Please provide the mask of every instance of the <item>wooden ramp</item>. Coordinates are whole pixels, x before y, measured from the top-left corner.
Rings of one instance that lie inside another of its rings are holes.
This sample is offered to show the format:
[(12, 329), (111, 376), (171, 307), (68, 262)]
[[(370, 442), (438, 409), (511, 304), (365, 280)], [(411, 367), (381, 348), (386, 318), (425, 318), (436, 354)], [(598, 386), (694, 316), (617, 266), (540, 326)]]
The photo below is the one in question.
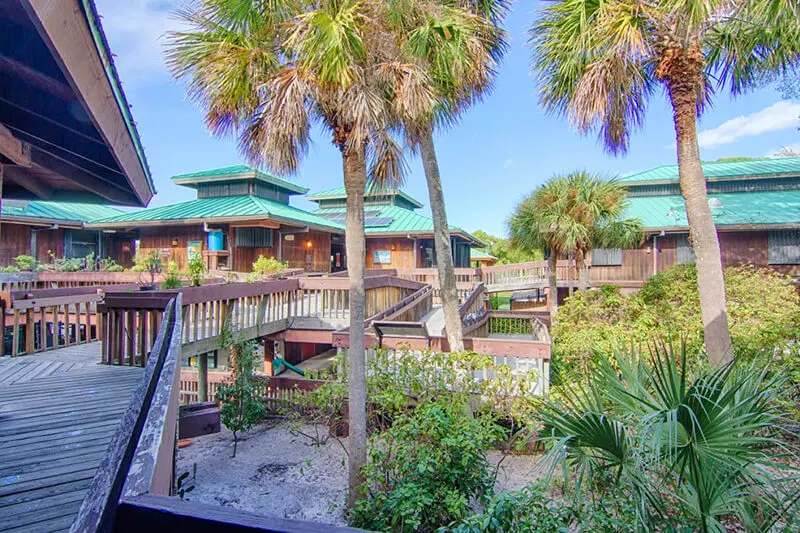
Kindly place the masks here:
[(21, 532), (41, 532), (64, 531), (69, 529), (95, 472), (101, 461), (122, 415), (127, 408), (142, 372), (141, 368), (100, 365), (100, 343), (92, 343), (39, 354), (14, 358), (0, 358), (0, 531)]

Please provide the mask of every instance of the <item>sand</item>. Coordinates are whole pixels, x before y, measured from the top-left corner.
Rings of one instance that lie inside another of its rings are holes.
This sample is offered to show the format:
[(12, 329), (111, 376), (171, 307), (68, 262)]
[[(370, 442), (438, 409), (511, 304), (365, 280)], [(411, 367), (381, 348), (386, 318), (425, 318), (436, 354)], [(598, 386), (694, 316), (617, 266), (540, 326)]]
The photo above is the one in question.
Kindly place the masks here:
[[(177, 473), (192, 472), (196, 463), (195, 488), (183, 497), (189, 501), (213, 504), (250, 511), (269, 516), (312, 521), (345, 526), (344, 509), (346, 498), (347, 474), (345, 460), (346, 455), (340, 444), (332, 438), (322, 445), (314, 445), (309, 438), (292, 432), (286, 423), (268, 423), (259, 426), (244, 435), (239, 443), (236, 458), (231, 458), (233, 447), (232, 434), (224, 427), (221, 433), (192, 439), (191, 445), (178, 451)], [(537, 468), (538, 456), (508, 456), (503, 461), (497, 477), (496, 491), (519, 489), (541, 476), (541, 468)], [(502, 458), (502, 453), (493, 451), (488, 456), (494, 466)], [(314, 427), (303, 427), (304, 432), (314, 432)]]

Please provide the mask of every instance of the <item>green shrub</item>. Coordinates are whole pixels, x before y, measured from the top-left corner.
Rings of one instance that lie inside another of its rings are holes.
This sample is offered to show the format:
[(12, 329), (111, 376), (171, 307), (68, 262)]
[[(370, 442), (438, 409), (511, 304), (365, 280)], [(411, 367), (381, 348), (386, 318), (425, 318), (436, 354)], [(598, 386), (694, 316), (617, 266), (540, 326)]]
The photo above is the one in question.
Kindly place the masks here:
[(132, 272), (150, 273), (150, 285), (155, 285), (155, 279), (156, 275), (162, 272), (163, 267), (163, 263), (160, 257), (158, 250), (152, 250), (148, 253), (138, 252), (134, 261), (134, 265), (131, 269)]
[(120, 272), (124, 271), (124, 267), (111, 258), (106, 257), (99, 260), (99, 265), (101, 270), (108, 272)]
[(201, 286), (207, 270), (202, 254), (198, 253), (190, 253), (189, 264), (188, 262), (189, 270), (189, 274), (190, 286), (195, 287)]
[(491, 444), (502, 437), (503, 431), (488, 417), (471, 417), (464, 403), (443, 401), (424, 404), (409, 412), (400, 415), (389, 429), (374, 436), (370, 445), (369, 460), (364, 472), (366, 481), (366, 497), (360, 500), (353, 512), (353, 523), (357, 526), (377, 531), (431, 531), (472, 514), (474, 502), (484, 503), (491, 497), (494, 480), (486, 454)]
[(594, 493), (606, 499), (631, 498), (636, 510), (637, 530), (656, 530), (660, 521), (666, 516), (685, 516), (694, 522), (694, 531), (725, 531), (721, 521), (733, 518), (749, 531), (770, 531), (776, 523), (789, 521), (797, 499), (794, 473), (797, 457), (791, 453), (781, 424), (782, 416), (776, 400), (783, 394), (783, 377), (771, 377), (767, 370), (740, 360), (717, 370), (690, 369), (685, 348), (677, 356), (673, 350), (656, 344), (648, 357), (636, 349), (615, 355), (614, 364), (600, 359), (586, 387), (562, 391), (563, 401), (550, 401), (540, 410), (545, 440), (550, 446), (551, 473), (560, 465), (567, 476), (567, 485), (574, 494)]
[(217, 389), (217, 401), (221, 403), (220, 412), (220, 417), (223, 424), (233, 433), (234, 443), (232, 456), (235, 458), (240, 434), (248, 430), (264, 418), (266, 411), (264, 403), (260, 400), (256, 385), (259, 380), (254, 374), (257, 362), (255, 341), (249, 342), (235, 343), (230, 346), (231, 355), (230, 360), (232, 373), (228, 381)]
[(279, 274), (285, 270), (288, 265), (279, 261), (274, 258), (267, 258), (260, 254), (259, 256), (252, 266), (252, 271), (248, 276), (248, 281), (252, 282), (264, 280), (274, 275)]
[(175, 261), (169, 261), (167, 267), (167, 273), (165, 278), (161, 286), (162, 289), (177, 289), (182, 288), (183, 284)]
[(603, 494), (580, 494), (572, 498), (550, 494), (550, 483), (543, 481), (526, 487), (520, 490), (503, 492), (493, 499), (482, 513), (470, 516), (445, 531), (453, 533), (503, 533), (510, 532), (547, 533), (563, 531), (570, 531), (591, 533), (598, 532), (636, 531), (635, 511), (629, 498), (610, 498)]
[(17, 255), (14, 259), (16, 265), (19, 270), (24, 271), (32, 271), (35, 269), (37, 261), (35, 257), (28, 255)]
[(5, 265), (7, 266), (0, 267), (0, 272), (5, 273), (11, 273), (20, 272), (20, 268), (14, 265)]
[[(688, 264), (675, 266), (649, 279), (640, 291), (632, 295), (622, 295), (618, 287), (604, 286), (598, 290), (578, 291), (560, 307), (557, 320), (552, 329), (554, 358), (558, 360), (561, 370), (575, 377), (587, 375), (599, 359), (613, 353), (620, 343), (642, 343), (652, 339), (683, 341), (691, 353), (701, 353), (703, 344), (703, 333), (695, 266)], [(741, 357), (751, 358), (762, 354), (766, 348), (770, 357), (790, 346), (800, 336), (800, 300), (791, 280), (770, 270), (746, 266), (725, 269), (729, 322), (734, 351)]]

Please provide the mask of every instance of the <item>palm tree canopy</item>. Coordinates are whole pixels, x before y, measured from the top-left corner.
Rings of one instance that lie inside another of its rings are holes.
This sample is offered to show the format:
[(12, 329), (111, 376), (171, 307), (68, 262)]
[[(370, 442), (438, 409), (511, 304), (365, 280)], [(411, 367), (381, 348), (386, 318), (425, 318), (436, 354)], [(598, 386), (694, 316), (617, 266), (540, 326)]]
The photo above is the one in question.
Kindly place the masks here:
[(281, 174), (294, 173), (309, 147), (311, 125), (318, 122), (332, 133), (334, 143), (341, 149), (366, 147), (373, 179), (385, 183), (399, 183), (404, 173), (402, 150), (390, 134), (397, 125), (384, 94), (396, 91), (391, 78), (378, 75), (400, 61), (399, 53), (386, 44), (390, 29), (386, 2), (363, 0), (322, 0), (311, 2), (296, 0), (199, 0), (176, 13), (187, 29), (170, 33), (167, 42), (167, 62), (175, 77), (188, 79), (188, 94), (205, 109), (207, 126), (217, 135), (237, 135), (241, 152), (252, 162)]
[(522, 249), (529, 250), (547, 248), (557, 255), (578, 250), (585, 252), (598, 247), (626, 247), (638, 244), (642, 238), (642, 226), (640, 220), (624, 218), (626, 191), (618, 182), (585, 172), (575, 172), (565, 175), (555, 176), (520, 203), (509, 221), (509, 227), (513, 243)]
[(659, 84), (668, 78), (676, 56), (694, 58), (700, 70), (696, 90), (698, 94), (698, 113), (708, 103), (714, 91), (727, 87), (735, 94), (752, 88), (778, 74), (788, 72), (800, 63), (800, 4), (795, 0), (562, 0), (546, 7), (529, 32), (529, 42), (533, 50), (533, 69), (538, 77), (540, 101), (548, 111), (566, 115), (582, 133), (597, 130), (605, 148), (613, 154), (627, 150), (631, 131), (642, 124), (648, 101)]

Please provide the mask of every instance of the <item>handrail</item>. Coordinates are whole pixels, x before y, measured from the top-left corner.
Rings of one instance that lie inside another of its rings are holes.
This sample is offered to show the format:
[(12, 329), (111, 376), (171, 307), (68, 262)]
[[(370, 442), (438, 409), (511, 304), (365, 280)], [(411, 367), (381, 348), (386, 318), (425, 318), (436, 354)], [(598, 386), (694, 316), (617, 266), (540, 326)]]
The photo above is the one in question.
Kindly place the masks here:
[(396, 304), (365, 320), (365, 328), (369, 327), (373, 322), (382, 320), (389, 321), (394, 317), (408, 310), (423, 301), (433, 290), (429, 284), (425, 286), (402, 300)]
[[(159, 465), (163, 470), (162, 449), (165, 445), (174, 446), (174, 425), (172, 436), (165, 430), (172, 403), (177, 410), (177, 391), (174, 384), (180, 362), (180, 348), (181, 314), (176, 310), (181, 308), (181, 295), (179, 294), (167, 304), (155, 344), (133, 397), (109, 445), (108, 450), (94, 477), (70, 531), (76, 533), (113, 530), (118, 502), (125, 489), (142, 489), (146, 483), (149, 489), (156, 488), (159, 493), (164, 493), (163, 483), (156, 483), (156, 476)], [(167, 494), (171, 488), (172, 460), (170, 455), (169, 478)]]
[(463, 319), (470, 309), (475, 302), (485, 290), (485, 286), (482, 281), (475, 286), (473, 290), (467, 298), (459, 307), (459, 316)]

